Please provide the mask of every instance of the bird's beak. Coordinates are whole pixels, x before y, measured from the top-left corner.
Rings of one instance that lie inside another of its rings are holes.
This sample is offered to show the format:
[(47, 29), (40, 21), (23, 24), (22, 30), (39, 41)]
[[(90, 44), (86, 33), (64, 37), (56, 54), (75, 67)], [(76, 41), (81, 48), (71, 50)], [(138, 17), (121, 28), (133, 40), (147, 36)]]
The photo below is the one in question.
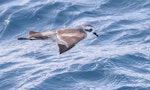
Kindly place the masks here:
[(92, 33), (98, 37), (100, 36), (95, 32)]

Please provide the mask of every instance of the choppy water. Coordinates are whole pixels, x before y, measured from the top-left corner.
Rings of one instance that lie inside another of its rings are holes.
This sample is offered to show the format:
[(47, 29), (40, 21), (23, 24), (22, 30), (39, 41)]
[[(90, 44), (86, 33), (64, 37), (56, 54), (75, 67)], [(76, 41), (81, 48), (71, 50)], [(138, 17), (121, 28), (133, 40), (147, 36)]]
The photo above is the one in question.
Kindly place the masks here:
[[(0, 90), (150, 90), (150, 0), (81, 0), (14, 0), (0, 0)], [(95, 31), (101, 36), (97, 38), (93, 35), (89, 34), (87, 38), (79, 43), (71, 50), (61, 55), (58, 54), (57, 48), (55, 44), (47, 41), (17, 41), (17, 37), (26, 37), (29, 30), (40, 31), (44, 31), (68, 27), (75, 27), (84, 23), (95, 25)]]

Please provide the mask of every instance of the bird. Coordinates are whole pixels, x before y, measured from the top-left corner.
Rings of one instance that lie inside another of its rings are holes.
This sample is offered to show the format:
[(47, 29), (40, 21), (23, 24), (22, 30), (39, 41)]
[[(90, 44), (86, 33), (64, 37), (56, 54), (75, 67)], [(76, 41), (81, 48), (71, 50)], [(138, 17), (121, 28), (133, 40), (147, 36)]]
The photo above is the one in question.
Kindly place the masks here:
[(94, 34), (94, 35), (98, 37), (99, 35), (95, 32), (93, 30), (93, 26), (91, 25), (80, 25), (80, 26), (73, 28), (67, 28), (55, 30), (53, 30), (42, 32), (29, 31), (28, 34), (28, 38), (21, 37), (17, 39), (20, 40), (45, 40), (50, 39), (57, 43), (58, 48), (59, 52), (59, 54), (61, 54), (69, 50), (75, 46), (75, 45), (86, 37), (88, 32), (90, 32)]

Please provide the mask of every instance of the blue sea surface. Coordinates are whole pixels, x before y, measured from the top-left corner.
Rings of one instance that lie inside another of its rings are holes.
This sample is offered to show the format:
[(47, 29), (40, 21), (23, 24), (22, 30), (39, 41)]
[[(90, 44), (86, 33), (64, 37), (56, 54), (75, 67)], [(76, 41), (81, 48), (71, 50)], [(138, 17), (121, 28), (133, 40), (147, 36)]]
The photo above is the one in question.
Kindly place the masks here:
[[(0, 90), (150, 90), (150, 0), (0, 0)], [(54, 30), (64, 28), (76, 27), (83, 24), (90, 24), (94, 26), (94, 30), (100, 35), (97, 39), (93, 34), (88, 34), (87, 38), (83, 40), (70, 50), (60, 55), (59, 56), (58, 49), (55, 43), (51, 42), (47, 40), (45, 41), (18, 41), (17, 38), (20, 37), (27, 37), (28, 31), (32, 30), (37, 32), (41, 32), (50, 30)]]

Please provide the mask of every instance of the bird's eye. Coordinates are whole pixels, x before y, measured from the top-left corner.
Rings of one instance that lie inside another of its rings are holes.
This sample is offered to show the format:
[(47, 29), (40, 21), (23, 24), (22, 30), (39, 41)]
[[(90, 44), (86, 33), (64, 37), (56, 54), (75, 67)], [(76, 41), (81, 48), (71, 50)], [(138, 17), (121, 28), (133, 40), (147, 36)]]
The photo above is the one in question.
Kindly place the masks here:
[(92, 29), (88, 30), (91, 32), (94, 30)]
[(94, 30), (92, 29), (85, 29), (85, 31), (92, 32)]

